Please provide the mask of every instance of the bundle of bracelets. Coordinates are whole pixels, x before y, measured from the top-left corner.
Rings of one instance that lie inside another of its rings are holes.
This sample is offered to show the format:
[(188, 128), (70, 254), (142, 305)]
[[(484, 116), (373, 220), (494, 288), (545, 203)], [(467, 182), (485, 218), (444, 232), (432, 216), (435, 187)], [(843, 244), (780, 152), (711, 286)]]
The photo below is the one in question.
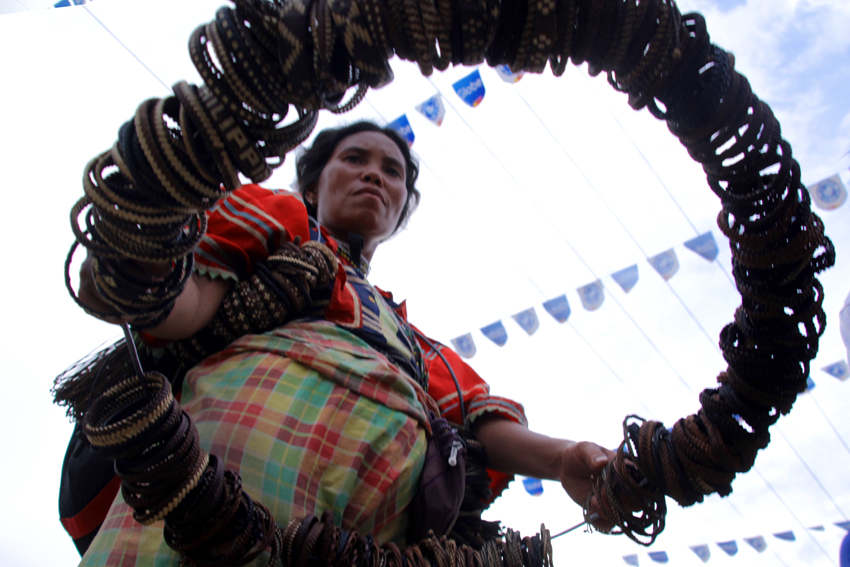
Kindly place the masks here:
[[(677, 422), (672, 429), (631, 416), (624, 422), (624, 441), (614, 461), (593, 482), (603, 516), (635, 541), (648, 545), (663, 531), (667, 495), (686, 507), (713, 493), (729, 495), (735, 474), (751, 469), (758, 450), (769, 444), (769, 426), (789, 410), (802, 390), (824, 326), (823, 291), (814, 275), (834, 264), (834, 250), (800, 180), (800, 170), (769, 107), (753, 94), (746, 79), (734, 70), (734, 57), (711, 44), (701, 15), (681, 15), (672, 0), (411, 0), (236, 0), (235, 8), (221, 7), (214, 22), (197, 28), (189, 50), (206, 86), (174, 85), (174, 96), (141, 104), (134, 119), (122, 127), (117, 145), (89, 163), (84, 178), (85, 196), (71, 212), (77, 241), (89, 250), (97, 288), (115, 312), (95, 315), (125, 319), (140, 327), (154, 325), (167, 315), (192, 270), (191, 251), (204, 230), (204, 211), (239, 185), (238, 172), (261, 182), (313, 128), (319, 108), (342, 112), (360, 100), (367, 87), (381, 87), (393, 78), (387, 59), (393, 55), (416, 62), (425, 75), (453, 64), (508, 64), (513, 71), (543, 71), (547, 63), (558, 76), (569, 61), (588, 64), (591, 75), (606, 72), (611, 86), (628, 94), (629, 104), (663, 120), (705, 170), (709, 184), (723, 204), (717, 223), (731, 241), (734, 275), (743, 303), (719, 338), (729, 368), (718, 376), (719, 387), (700, 394), (701, 411)], [(329, 526), (327, 519), (294, 519), (281, 530), (264, 507), (241, 492), (238, 476), (197, 448), (196, 429), (167, 391), (168, 381), (151, 373), (143, 380), (131, 377), (106, 391), (86, 413), (85, 430), (94, 447), (113, 458), (124, 479), (124, 493), (140, 521), (165, 518), (167, 541), (192, 565), (241, 564), (267, 549), (272, 561), (345, 565), (419, 562), (422, 552), (430, 564), (463, 560), (488, 566), (547, 564), (548, 535), (519, 541), (512, 532), (474, 552), (437, 539), (402, 551)], [(171, 262), (170, 275), (156, 280), (142, 275), (133, 262)], [(297, 121), (280, 128), (290, 104), (296, 108)], [(347, 88), (357, 89), (350, 103), (341, 104)]]

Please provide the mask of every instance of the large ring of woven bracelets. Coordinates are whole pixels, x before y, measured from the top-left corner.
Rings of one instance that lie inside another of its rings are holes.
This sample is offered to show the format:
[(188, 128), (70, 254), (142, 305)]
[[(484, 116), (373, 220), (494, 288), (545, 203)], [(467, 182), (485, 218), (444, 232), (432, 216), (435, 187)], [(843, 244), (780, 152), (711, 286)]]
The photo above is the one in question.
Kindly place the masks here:
[[(686, 506), (713, 492), (729, 494), (734, 474), (750, 469), (758, 449), (767, 445), (769, 428), (805, 387), (805, 377), (824, 328), (823, 293), (814, 275), (834, 263), (834, 251), (800, 181), (800, 171), (770, 109), (753, 94), (746, 79), (734, 71), (734, 58), (712, 45), (700, 15), (681, 15), (672, 0), (538, 0), (467, 0), (459, 2), (400, 0), (279, 1), (237, 0), (235, 12), (228, 7), (194, 34), (189, 49), (206, 86), (198, 88), (181, 83), (174, 87), (176, 99), (143, 103), (134, 119), (122, 127), (117, 146), (86, 175), (87, 194), (73, 212), (76, 238), (99, 260), (97, 276), (107, 296), (114, 287), (110, 300), (118, 312), (131, 314), (140, 326), (160, 318), (191, 268), (185, 252), (202, 231), (201, 211), (239, 185), (238, 170), (261, 178), (313, 129), (317, 108), (343, 109), (350, 105), (340, 104), (348, 87), (380, 86), (392, 77), (384, 59), (391, 53), (417, 62), (424, 75), (451, 63), (508, 65), (514, 70), (540, 70), (545, 55), (555, 74), (563, 73), (568, 57), (576, 64), (587, 62), (591, 73), (607, 72), (610, 85), (628, 94), (631, 107), (647, 107), (669, 127), (706, 171), (709, 183), (724, 205), (718, 222), (732, 242), (733, 272), (743, 300), (734, 320), (721, 334), (721, 346), (730, 368), (718, 377), (719, 387), (701, 393), (702, 410), (667, 429), (654, 422), (625, 422), (623, 450), (594, 484), (603, 509), (629, 536), (645, 535), (652, 541), (663, 526), (663, 501), (665, 493)], [(134, 296), (146, 282), (119, 262), (124, 258), (155, 258), (173, 263), (175, 275), (143, 297)], [(289, 127), (277, 127), (292, 103), (301, 114)], [(742, 428), (732, 415), (740, 415), (751, 428)], [(644, 509), (636, 517), (624, 503)]]
[[(733, 70), (734, 58), (709, 43), (703, 18), (693, 15), (685, 17), (687, 35), (678, 52), (683, 67), (702, 71), (668, 76), (664, 112), (652, 100), (648, 103), (654, 115), (665, 120), (696, 160), (703, 163), (710, 185), (724, 203), (717, 223), (732, 243), (734, 275), (743, 300), (733, 322), (721, 332), (721, 346), (730, 368), (718, 377), (720, 388), (705, 390), (700, 396), (701, 412), (678, 421), (670, 431), (661, 424), (629, 416), (624, 423), (624, 443), (614, 463), (595, 482), (595, 493), (607, 495), (602, 500), (604, 513), (631, 537), (645, 536), (650, 544), (663, 528), (665, 493), (684, 505), (702, 501), (703, 496), (715, 492), (728, 495), (735, 475), (752, 467), (757, 451), (769, 443), (768, 427), (789, 410), (804, 386), (810, 360), (816, 355), (818, 339), (824, 330), (823, 290), (814, 275), (834, 262), (834, 250), (818, 217), (811, 212), (809, 195), (801, 185), (799, 169), (768, 106), (754, 96), (746, 80)], [(776, 173), (759, 175), (761, 171), (778, 166)], [(746, 421), (748, 429), (743, 428), (734, 415)], [(635, 506), (643, 511), (636, 516), (632, 511)], [(704, 114), (693, 112), (692, 108), (703, 109)]]

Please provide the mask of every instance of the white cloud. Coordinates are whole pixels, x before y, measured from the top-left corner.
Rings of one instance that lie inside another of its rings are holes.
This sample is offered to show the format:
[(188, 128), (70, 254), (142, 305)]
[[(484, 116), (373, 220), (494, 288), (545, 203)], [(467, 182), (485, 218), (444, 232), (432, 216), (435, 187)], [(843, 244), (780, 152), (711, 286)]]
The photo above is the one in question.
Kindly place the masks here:
[(683, 11), (701, 11), (706, 17), (713, 42), (736, 54), (736, 69), (748, 77), (757, 95), (771, 106), (782, 124), (784, 136), (791, 142), (795, 155), (802, 165), (804, 182), (811, 182), (832, 174), (843, 164), (842, 157), (849, 149), (845, 119), (848, 109), (846, 92), (850, 85), (847, 63), (850, 58), (850, 3), (843, 0), (751, 0), (724, 13), (713, 0), (684, 0), (678, 4)]

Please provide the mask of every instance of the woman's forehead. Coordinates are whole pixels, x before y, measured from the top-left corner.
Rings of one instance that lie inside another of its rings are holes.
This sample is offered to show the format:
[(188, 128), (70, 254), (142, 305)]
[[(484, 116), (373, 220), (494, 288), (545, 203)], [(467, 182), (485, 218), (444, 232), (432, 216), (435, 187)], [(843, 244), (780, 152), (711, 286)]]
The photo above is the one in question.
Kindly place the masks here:
[(335, 150), (335, 154), (354, 149), (378, 154), (382, 157), (388, 157), (398, 161), (399, 163), (404, 164), (405, 160), (401, 151), (394, 141), (384, 134), (379, 132), (368, 131), (353, 134), (340, 141)]

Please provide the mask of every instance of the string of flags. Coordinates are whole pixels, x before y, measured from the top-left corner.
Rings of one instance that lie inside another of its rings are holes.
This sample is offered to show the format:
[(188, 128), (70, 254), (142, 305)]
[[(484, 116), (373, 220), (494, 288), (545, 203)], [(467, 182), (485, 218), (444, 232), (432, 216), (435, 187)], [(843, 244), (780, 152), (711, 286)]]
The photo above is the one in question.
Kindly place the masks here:
[[(847, 198), (847, 191), (840, 176), (836, 174), (808, 187), (813, 200), (818, 207), (824, 210), (833, 210), (843, 205)], [(452, 85), (456, 95), (473, 109), (481, 104), (486, 94), (486, 88), (479, 69), (475, 69)], [(680, 265), (675, 250), (671, 248), (646, 260), (666, 282), (678, 272)], [(713, 234), (709, 231), (684, 243), (685, 247), (709, 261), (714, 261), (720, 252)], [(589, 312), (599, 308), (605, 300), (604, 285), (598, 280), (576, 289), (582, 305)], [(439, 128), (447, 114), (442, 95), (438, 93), (416, 106), (416, 110)], [(560, 323), (566, 322), (571, 314), (571, 308), (565, 294), (543, 303), (544, 309)], [(639, 265), (635, 264), (611, 274), (612, 279), (628, 294), (639, 281)], [(509, 333), (500, 319), (479, 329), (485, 336), (500, 347), (507, 343)], [(533, 335), (539, 327), (536, 310), (532, 307), (511, 316), (528, 335)], [(461, 357), (472, 358), (478, 352), (471, 332), (451, 339), (452, 344)], [(415, 134), (405, 113), (387, 125), (397, 131), (411, 146), (414, 142)], [(823, 368), (825, 372), (844, 382), (848, 377), (847, 363), (841, 361)], [(512, 73), (506, 64), (495, 67), (496, 74), (505, 82), (514, 84), (522, 78), (523, 72)], [(807, 391), (816, 387), (814, 382), (809, 376)]]
[[(680, 266), (675, 250), (671, 248), (646, 260), (665, 281), (670, 280), (678, 271)], [(605, 299), (604, 287), (600, 279), (580, 287), (576, 290), (583, 308), (588, 311), (595, 311), (602, 305)], [(719, 253), (719, 248), (711, 231), (684, 242), (684, 246), (708, 261), (714, 261)], [(565, 293), (542, 303), (543, 309), (559, 323), (563, 324), (569, 319), (572, 309)], [(533, 306), (510, 316), (514, 322), (530, 336), (538, 330), (540, 325), (537, 312)], [(635, 264), (611, 274), (612, 279), (618, 284), (625, 293), (629, 293), (639, 280), (638, 264)], [(480, 328), (481, 334), (501, 348), (508, 342), (508, 332), (501, 319)], [(472, 358), (477, 354), (477, 348), (472, 333), (466, 333), (450, 340), (454, 349), (464, 358)], [(841, 381), (846, 381), (850, 376), (850, 369), (846, 361), (841, 360), (823, 367), (822, 371)], [(807, 392), (815, 388), (815, 382), (810, 375), (807, 379)]]
[[(847, 193), (841, 178), (836, 174), (809, 187), (809, 191), (816, 205), (825, 210), (833, 210), (839, 207), (846, 201)], [(478, 68), (453, 84), (453, 88), (458, 97), (473, 109), (482, 103), (486, 93), (486, 86)], [(672, 279), (680, 267), (675, 250), (671, 248), (646, 260), (665, 281)], [(709, 261), (714, 261), (720, 252), (713, 234), (709, 231), (684, 243), (685, 247)], [(588, 312), (598, 309), (606, 299), (602, 281), (598, 280), (576, 289), (582, 305)], [(437, 126), (442, 124), (446, 113), (441, 94), (438, 93), (416, 106), (416, 110)], [(544, 309), (561, 324), (567, 321), (572, 311), (565, 294), (543, 303)], [(628, 294), (639, 280), (638, 266), (636, 264), (611, 274), (612, 279)], [(481, 332), (489, 339), (502, 348), (507, 342), (509, 333), (500, 319), (481, 328)], [(536, 310), (532, 307), (512, 316), (515, 322), (529, 335), (533, 335), (539, 326)], [(467, 333), (451, 340), (452, 345), (461, 356), (468, 358), (475, 356), (477, 349), (471, 333)], [(387, 125), (395, 130), (412, 146), (415, 140), (415, 134), (405, 113)], [(512, 73), (506, 64), (495, 67), (496, 74), (507, 83), (514, 84), (522, 78), (523, 72)], [(824, 368), (824, 371), (843, 381), (847, 379), (848, 373), (846, 363), (837, 363)], [(814, 382), (809, 378), (809, 391), (814, 387)]]
[[(843, 205), (847, 198), (847, 190), (839, 175), (835, 174), (807, 188), (816, 206), (823, 210), (833, 210)], [(453, 84), (453, 90), (462, 101), (473, 108), (481, 104), (486, 94), (486, 88), (479, 69), (475, 70)], [(437, 94), (414, 107), (417, 111), (438, 127), (442, 125), (446, 111), (441, 94)], [(388, 124), (389, 127), (397, 130), (411, 147), (416, 137), (405, 113)], [(499, 65), (494, 68), (497, 75), (504, 81), (510, 84), (516, 84), (523, 76), (524, 72), (512, 73), (507, 65)], [(658, 258), (658, 262), (666, 262), (676, 258), (667, 256)], [(55, 5), (70, 5), (69, 0), (64, 0)], [(73, 4), (83, 4), (86, 0), (74, 0)], [(669, 269), (675, 274), (675, 270), (671, 265)]]
[[(768, 549), (768, 540), (763, 536), (758, 536), (742, 538), (743, 542), (760, 554)], [(709, 544), (701, 544), (688, 547), (703, 563), (707, 563), (711, 558), (711, 549)], [(734, 557), (740, 551), (737, 540), (716, 542), (717, 547), (730, 557)], [(655, 563), (664, 564), (668, 563), (670, 559), (666, 551), (653, 551), (647, 553), (650, 560)], [(785, 531), (772, 534), (776, 539), (789, 542), (797, 541), (794, 531)], [(623, 560), (628, 566), (639, 567), (639, 558), (638, 554), (623, 555)], [(850, 522), (835, 522), (835, 526), (850, 532)], [(808, 528), (813, 531), (824, 532), (826, 528), (821, 525)]]
[[(522, 479), (522, 484), (525, 490), (529, 495), (537, 497), (543, 494), (544, 488), (541, 480), (533, 477), (526, 477)], [(768, 547), (768, 543), (764, 536), (742, 537), (744, 542), (759, 553), (763, 553)], [(708, 544), (691, 545), (689, 548), (703, 563), (707, 563), (711, 558), (711, 551)], [(730, 557), (734, 556), (740, 551), (736, 540), (716, 542), (717, 546)], [(665, 564), (669, 562), (669, 557), (666, 551), (653, 551), (647, 554), (654, 563)], [(796, 534), (792, 531), (784, 531), (772, 534), (775, 538), (783, 541), (792, 542), (796, 541)], [(639, 559), (636, 553), (623, 556), (624, 563), (631, 566), (639, 567)], [(834, 525), (850, 533), (850, 521), (836, 522)], [(822, 524), (808, 528), (813, 531), (824, 532), (825, 528)]]
[[(453, 84), (453, 89), (460, 99), (472, 108), (477, 107), (484, 99), (486, 92), (486, 88), (479, 69), (475, 70)], [(436, 94), (414, 107), (417, 111), (438, 127), (442, 125), (446, 112), (441, 94)], [(386, 125), (390, 128), (394, 129), (412, 146), (415, 140), (415, 134), (405, 113)], [(523, 72), (512, 73), (506, 64), (495, 67), (496, 74), (508, 83), (515, 83), (522, 78)]]
[[(646, 260), (665, 281), (670, 279), (678, 272), (680, 265), (675, 250), (671, 248)], [(604, 287), (600, 279), (576, 289), (583, 308), (588, 311), (595, 311), (604, 303), (605, 297)], [(684, 243), (686, 247), (710, 262), (715, 261), (720, 251), (713, 235), (710, 231)], [(542, 304), (545, 311), (560, 323), (565, 323), (571, 315), (571, 308), (568, 297), (564, 294), (547, 301)], [(612, 279), (620, 286), (625, 293), (629, 293), (639, 281), (639, 265), (635, 264), (611, 274)], [(513, 320), (531, 337), (539, 328), (539, 320), (535, 308), (531, 307), (511, 316)], [(484, 336), (502, 348), (507, 342), (509, 333), (500, 319), (479, 329)], [(478, 352), (471, 332), (451, 339), (452, 345), (462, 357), (471, 358)]]
[[(576, 289), (582, 305), (588, 311), (594, 311), (601, 306), (605, 299), (603, 283), (599, 280)], [(680, 268), (674, 249), (671, 249), (647, 260), (662, 278), (669, 280)], [(709, 232), (685, 243), (686, 247), (708, 260), (712, 261), (718, 256), (718, 249), (713, 234)], [(565, 323), (571, 315), (571, 308), (567, 298), (565, 293), (541, 304), (545, 311), (560, 323)], [(530, 337), (539, 329), (539, 320), (535, 308), (531, 307), (510, 316)], [(482, 334), (501, 348), (508, 342), (508, 331), (500, 320), (479, 328)], [(638, 281), (638, 268), (636, 264), (612, 274), (612, 279), (628, 294)], [(452, 346), (463, 358), (473, 358), (478, 351), (471, 332), (451, 339)], [(841, 381), (846, 381), (850, 376), (850, 369), (844, 359), (821, 368), (824, 372)], [(810, 375), (807, 379), (807, 392), (815, 388), (815, 382)]]

